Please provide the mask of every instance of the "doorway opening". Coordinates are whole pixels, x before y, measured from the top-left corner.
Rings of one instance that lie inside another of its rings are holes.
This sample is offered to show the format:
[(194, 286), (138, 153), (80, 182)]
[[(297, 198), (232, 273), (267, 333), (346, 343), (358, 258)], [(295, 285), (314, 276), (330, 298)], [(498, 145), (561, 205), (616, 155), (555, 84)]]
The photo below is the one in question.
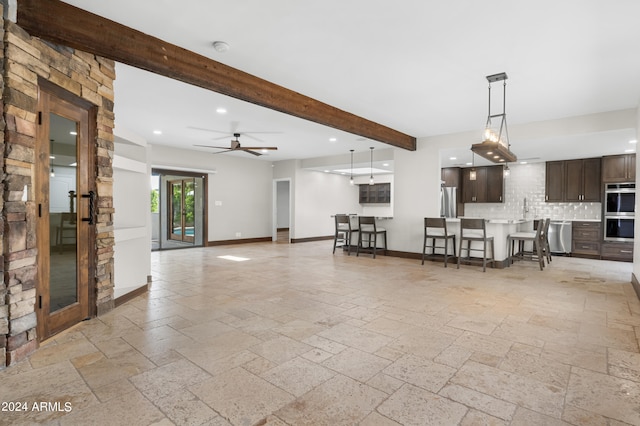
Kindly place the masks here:
[(272, 241), (279, 243), (290, 243), (292, 231), (291, 226), (291, 191), (290, 189), (291, 183), (290, 179), (276, 179), (274, 182), (273, 205), (274, 210), (273, 215), (273, 234)]
[(151, 182), (152, 251), (159, 250), (199, 247), (206, 245), (207, 225), (207, 175), (205, 174), (173, 170), (152, 169)]

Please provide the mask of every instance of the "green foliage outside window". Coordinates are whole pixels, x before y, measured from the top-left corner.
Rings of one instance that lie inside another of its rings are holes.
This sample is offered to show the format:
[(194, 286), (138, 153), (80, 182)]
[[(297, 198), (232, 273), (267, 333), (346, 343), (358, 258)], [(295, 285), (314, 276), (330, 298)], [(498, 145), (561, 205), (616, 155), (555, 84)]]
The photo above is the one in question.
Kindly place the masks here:
[(157, 189), (153, 189), (152, 191), (151, 189), (151, 212), (153, 213), (157, 213), (159, 212), (158, 207), (159, 196), (159, 192)]

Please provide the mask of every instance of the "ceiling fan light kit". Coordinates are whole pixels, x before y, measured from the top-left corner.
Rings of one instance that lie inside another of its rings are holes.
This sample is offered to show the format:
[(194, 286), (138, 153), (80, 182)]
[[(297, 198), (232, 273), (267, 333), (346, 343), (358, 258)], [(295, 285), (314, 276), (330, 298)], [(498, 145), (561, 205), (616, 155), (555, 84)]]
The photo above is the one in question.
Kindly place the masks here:
[[(517, 162), (517, 158), (515, 154), (511, 152), (506, 119), (506, 84), (507, 76), (505, 72), (486, 76), (489, 83), (488, 90), (488, 115), (483, 135), (483, 139), (481, 143), (471, 145), (471, 151), (492, 162), (497, 163)], [(491, 115), (491, 83), (503, 80), (503, 106), (502, 113)], [(499, 126), (493, 127), (492, 119), (499, 119)]]

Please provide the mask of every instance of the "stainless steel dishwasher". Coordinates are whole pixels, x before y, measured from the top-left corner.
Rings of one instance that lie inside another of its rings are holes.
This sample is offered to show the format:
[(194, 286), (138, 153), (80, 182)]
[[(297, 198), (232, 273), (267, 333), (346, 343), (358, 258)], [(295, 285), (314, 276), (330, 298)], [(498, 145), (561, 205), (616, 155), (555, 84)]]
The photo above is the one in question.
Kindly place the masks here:
[(571, 221), (550, 220), (548, 237), (551, 253), (558, 254), (567, 254), (571, 253), (572, 225)]

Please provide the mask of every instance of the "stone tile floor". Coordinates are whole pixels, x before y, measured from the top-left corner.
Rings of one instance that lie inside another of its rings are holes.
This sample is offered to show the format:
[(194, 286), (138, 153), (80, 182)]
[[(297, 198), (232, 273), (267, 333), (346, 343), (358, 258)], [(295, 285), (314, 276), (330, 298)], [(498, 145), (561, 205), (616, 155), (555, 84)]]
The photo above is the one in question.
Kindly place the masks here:
[[(631, 264), (558, 257), (543, 272), (532, 262), (519, 262), (509, 269), (480, 271), (478, 266), (446, 267), (440, 263), (385, 257), (331, 255), (331, 240), (293, 245), (264, 243), (152, 253), (153, 282), (150, 292), (99, 318), (86, 321), (46, 342), (30, 359), (0, 372), (0, 402), (27, 402), (27, 412), (0, 412), (0, 424), (99, 425), (518, 425), (640, 425), (640, 303), (630, 284)], [(48, 409), (33, 410), (33, 402), (52, 402)], [(242, 257), (247, 261), (223, 260), (222, 255)]]

